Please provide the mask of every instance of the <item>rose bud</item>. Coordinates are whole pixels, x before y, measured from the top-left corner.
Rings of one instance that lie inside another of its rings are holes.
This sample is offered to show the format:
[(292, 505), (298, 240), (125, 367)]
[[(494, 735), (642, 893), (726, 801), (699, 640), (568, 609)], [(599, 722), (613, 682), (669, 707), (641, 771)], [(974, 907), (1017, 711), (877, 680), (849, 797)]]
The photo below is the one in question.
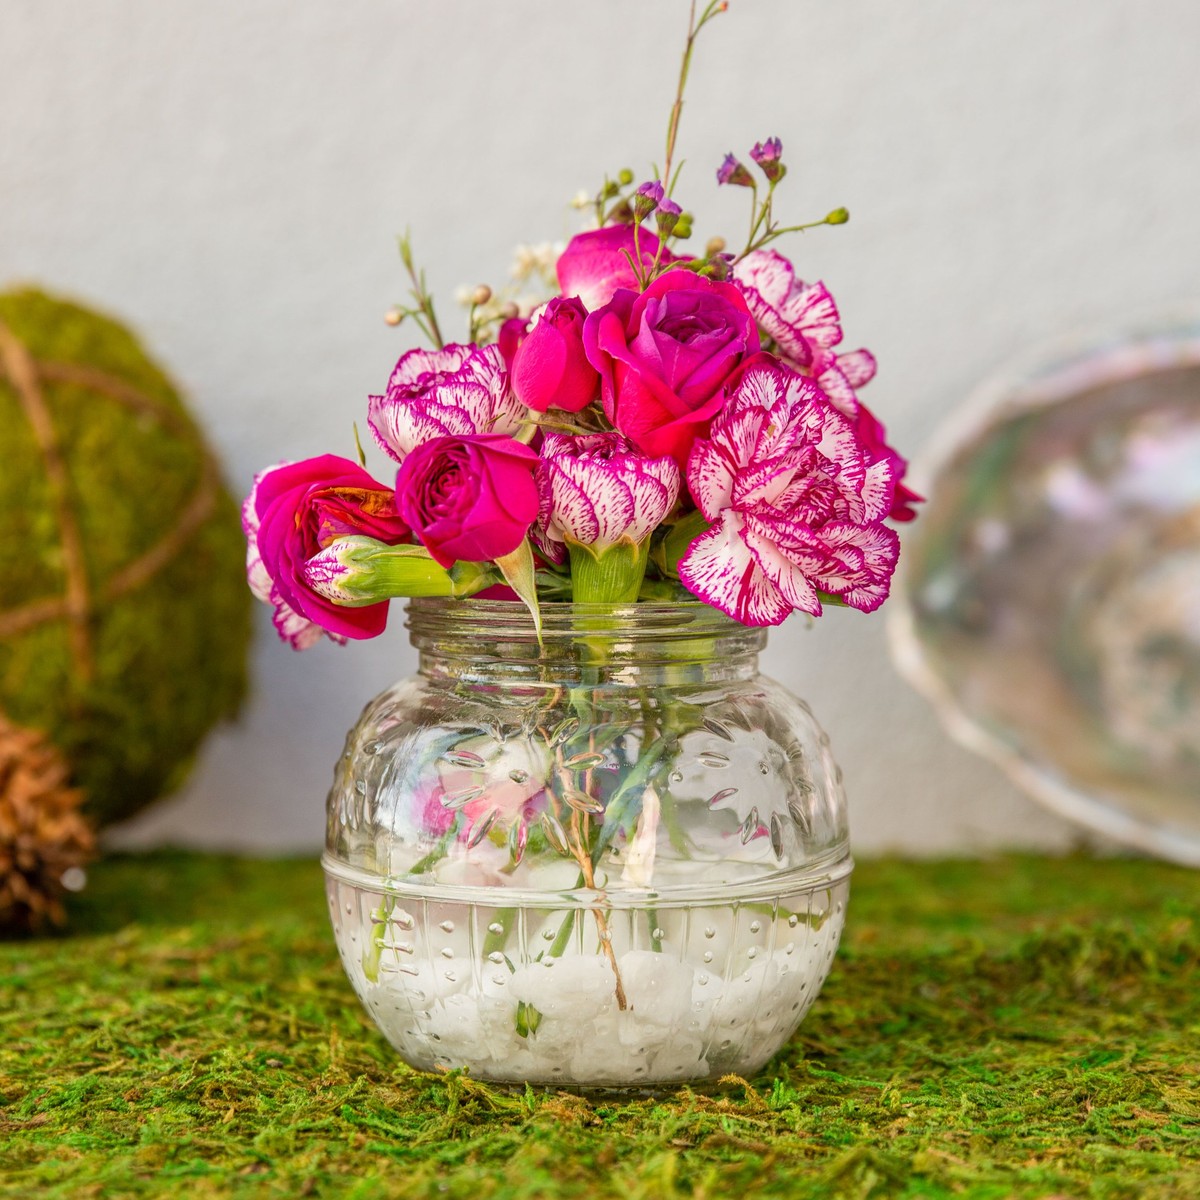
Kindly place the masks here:
[(533, 475), (539, 458), (529, 447), (505, 435), (480, 433), (460, 437), (442, 436), (420, 444), (406, 456), (397, 473), (396, 500), (398, 510), (437, 563), (449, 569), (456, 561), (484, 562), (501, 558), (519, 547), (538, 513), (538, 494)]
[(583, 328), (586, 312), (580, 299), (558, 297), (549, 302), (537, 322), (517, 348), (511, 369), (511, 384), (516, 397), (530, 408), (542, 412), (555, 408), (571, 412), (581, 411), (598, 395), (600, 373), (588, 362), (583, 345)]

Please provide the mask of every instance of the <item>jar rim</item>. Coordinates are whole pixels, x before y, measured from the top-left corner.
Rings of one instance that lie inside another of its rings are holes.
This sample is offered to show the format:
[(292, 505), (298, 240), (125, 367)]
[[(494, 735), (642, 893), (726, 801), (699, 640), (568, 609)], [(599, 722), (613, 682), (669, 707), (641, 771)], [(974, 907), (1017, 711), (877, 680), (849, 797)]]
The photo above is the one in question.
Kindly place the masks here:
[[(673, 602), (650, 601), (619, 605), (550, 601), (539, 604), (542, 639), (560, 640), (593, 633), (610, 634), (618, 630), (624, 638), (667, 640), (748, 636), (755, 640), (765, 638), (765, 629), (743, 624), (701, 600), (688, 600)], [(416, 635), (443, 634), (450, 630), (464, 634), (487, 633), (491, 639), (537, 639), (537, 629), (532, 615), (521, 600), (427, 597), (410, 599), (407, 604), (407, 628)]]

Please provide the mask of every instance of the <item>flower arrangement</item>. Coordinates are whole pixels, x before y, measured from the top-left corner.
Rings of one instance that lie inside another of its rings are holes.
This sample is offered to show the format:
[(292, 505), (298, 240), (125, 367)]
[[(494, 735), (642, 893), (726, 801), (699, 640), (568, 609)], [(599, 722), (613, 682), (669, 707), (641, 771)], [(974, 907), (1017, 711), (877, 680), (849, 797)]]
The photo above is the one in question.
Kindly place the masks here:
[[(824, 284), (804, 282), (774, 244), (785, 234), (848, 220), (844, 208), (800, 226), (776, 219), (776, 193), (788, 173), (778, 137), (719, 164), (718, 185), (744, 189), (751, 210), (747, 238), (735, 249), (722, 237), (690, 251), (693, 219), (676, 200), (675, 149), (695, 38), (727, 6), (693, 3), (662, 165), (643, 183), (628, 169), (576, 201), (594, 220), (564, 246), (522, 249), (511, 290), (466, 289), (467, 337), (448, 342), (407, 235), (399, 244), (412, 292), (387, 320), (421, 330), (429, 344), (405, 352), (367, 410), (369, 435), (395, 465), (394, 485), (376, 480), (360, 461), (327, 455), (263, 471), (245, 505), (251, 584), (292, 646), (378, 635), (392, 598), (413, 597), (409, 623), (423, 668), (370, 701), (347, 738), (329, 795), (325, 862), (331, 917), (348, 976), (380, 1027), (408, 1062), (426, 1069), (468, 1067), (478, 1078), (591, 1086), (661, 1084), (757, 1069), (803, 1017), (829, 967), (843, 917), (850, 863), (841, 777), (810, 709), (757, 671), (758, 630), (799, 611), (815, 617), (831, 602), (870, 612), (886, 599), (899, 548), (893, 523), (914, 515), (902, 460), (857, 394), (876, 371), (868, 351), (841, 352), (840, 314)], [(540, 279), (552, 294), (524, 297), (515, 290)]]
[(382, 633), (391, 597), (518, 597), (537, 615), (540, 600), (609, 604), (699, 599), (746, 625), (776, 625), (795, 610), (816, 617), (831, 603), (871, 612), (886, 599), (899, 548), (891, 521), (911, 520), (918, 497), (902, 483), (906, 464), (857, 393), (876, 374), (869, 351), (839, 352), (843, 336), (837, 306), (824, 284), (805, 282), (772, 243), (785, 234), (848, 220), (842, 207), (809, 224), (783, 225), (775, 217), (776, 191), (788, 173), (778, 137), (754, 144), (745, 163), (730, 153), (716, 171), (718, 185), (745, 188), (751, 207), (748, 237), (736, 251), (720, 236), (691, 253), (692, 217), (674, 198), (680, 172), (673, 167), (685, 85), (696, 36), (726, 5), (715, 0), (691, 17), (662, 169), (642, 184), (627, 169), (576, 203), (592, 212), (595, 226), (574, 236), (559, 255), (526, 250), (520, 273), (552, 275), (559, 294), (520, 304), (481, 286), (468, 293), (468, 338), (447, 343), (407, 235), (399, 246), (412, 285), (410, 302), (389, 312), (389, 324), (415, 324), (432, 344), (401, 356), (383, 392), (370, 398), (366, 423), (375, 442), (396, 464), (394, 487), (375, 479), (360, 461), (327, 455), (269, 468), (258, 476), (244, 507), (250, 586), (273, 607), (276, 629), (295, 649)]

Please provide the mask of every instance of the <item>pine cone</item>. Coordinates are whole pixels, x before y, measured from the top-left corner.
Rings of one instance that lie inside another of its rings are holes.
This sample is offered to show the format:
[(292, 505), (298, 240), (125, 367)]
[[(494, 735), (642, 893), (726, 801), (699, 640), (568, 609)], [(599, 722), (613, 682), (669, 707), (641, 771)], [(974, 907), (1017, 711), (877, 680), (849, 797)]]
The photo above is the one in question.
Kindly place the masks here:
[(12, 724), (0, 715), (0, 927), (9, 931), (35, 930), (47, 923), (63, 925), (66, 915), (61, 896), (77, 879), (82, 883), (82, 866), (95, 855), (94, 831), (79, 811), (84, 796), (81, 790), (68, 786), (69, 769), (60, 752), (41, 733)]

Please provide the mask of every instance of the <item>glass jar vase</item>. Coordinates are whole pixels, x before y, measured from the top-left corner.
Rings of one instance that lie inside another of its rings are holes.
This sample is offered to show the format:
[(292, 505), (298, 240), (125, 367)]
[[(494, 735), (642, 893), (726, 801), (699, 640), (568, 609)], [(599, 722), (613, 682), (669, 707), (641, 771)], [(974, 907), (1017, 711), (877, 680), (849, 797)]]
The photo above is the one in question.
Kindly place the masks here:
[(844, 792), (827, 740), (806, 704), (757, 671), (766, 631), (744, 627), (700, 602), (619, 607), (543, 604), (540, 635), (524, 606), (504, 601), (411, 601), (408, 626), (420, 656), (419, 672), (373, 699), (349, 734), (329, 796), (325, 868), (331, 917), (342, 961), (360, 999), (401, 1057), (420, 1070), (467, 1068), (475, 1079), (576, 1088), (651, 1088), (756, 1071), (779, 1049), (807, 1012), (829, 970), (842, 928), (851, 869)]

